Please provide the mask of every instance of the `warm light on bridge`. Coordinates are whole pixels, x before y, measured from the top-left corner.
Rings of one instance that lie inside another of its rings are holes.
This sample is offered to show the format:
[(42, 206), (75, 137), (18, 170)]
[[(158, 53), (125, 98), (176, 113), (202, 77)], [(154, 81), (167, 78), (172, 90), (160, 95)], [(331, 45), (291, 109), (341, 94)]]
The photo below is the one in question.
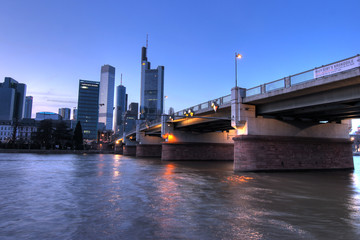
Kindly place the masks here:
[(167, 134), (162, 135), (162, 138), (166, 140), (164, 141), (171, 142), (175, 142), (175, 138), (173, 134), (171, 134), (167, 133)]

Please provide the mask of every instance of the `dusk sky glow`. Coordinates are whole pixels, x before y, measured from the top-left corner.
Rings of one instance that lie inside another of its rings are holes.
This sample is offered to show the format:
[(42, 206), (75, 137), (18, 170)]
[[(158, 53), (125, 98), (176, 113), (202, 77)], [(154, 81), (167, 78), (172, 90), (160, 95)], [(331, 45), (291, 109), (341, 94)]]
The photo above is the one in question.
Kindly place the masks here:
[(147, 33), (149, 37), (148, 59), (153, 69), (159, 65), (165, 66), (165, 82), (166, 108), (173, 107), (176, 111), (228, 94), (235, 83), (234, 68), (234, 52), (240, 52), (243, 57), (238, 63), (238, 82), (240, 87), (249, 88), (323, 65), (359, 54), (359, 14), (360, 0), (326, 1), (259, 0), (255, 1), (244, 0), (220, 1), (178, 1), (162, 0), (146, 1), (84, 0), (74, 1), (68, 0), (56, 1), (34, 0), (1, 0), (0, 29), (0, 80), (10, 76), (19, 82), (27, 84), (27, 95), (34, 96), (33, 113), (44, 111), (57, 112), (59, 107), (67, 107), (72, 108), (77, 106), (79, 79), (99, 81), (101, 65), (110, 64), (116, 68), (116, 86), (120, 84), (120, 74), (123, 73), (123, 83), (129, 95), (129, 102), (140, 102), (140, 69), (141, 47), (145, 46)]

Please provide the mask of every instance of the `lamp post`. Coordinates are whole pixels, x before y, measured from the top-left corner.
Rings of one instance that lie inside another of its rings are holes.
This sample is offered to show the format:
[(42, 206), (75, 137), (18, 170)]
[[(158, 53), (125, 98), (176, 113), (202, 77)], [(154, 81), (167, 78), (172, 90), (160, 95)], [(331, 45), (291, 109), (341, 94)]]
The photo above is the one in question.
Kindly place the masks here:
[(168, 97), (169, 96), (164, 96), (164, 102), (163, 109), (164, 107), (163, 114), (166, 114), (165, 101)]
[(237, 59), (241, 59), (242, 57), (242, 55), (238, 53), (235, 52), (235, 86), (236, 88), (238, 84), (237, 83)]

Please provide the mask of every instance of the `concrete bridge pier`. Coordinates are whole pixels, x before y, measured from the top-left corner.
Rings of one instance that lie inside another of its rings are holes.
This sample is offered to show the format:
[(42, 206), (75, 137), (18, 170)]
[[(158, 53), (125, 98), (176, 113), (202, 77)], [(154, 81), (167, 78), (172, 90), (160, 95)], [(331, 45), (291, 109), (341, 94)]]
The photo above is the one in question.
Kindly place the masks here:
[(176, 160), (181, 160), (185, 161), (192, 160), (219, 160), (217, 161), (226, 160), (233, 161), (234, 155), (234, 146), (232, 138), (235, 136), (235, 131), (213, 132), (206, 133), (182, 131), (174, 128), (174, 124), (164, 122), (162, 125), (162, 135), (165, 141), (162, 145), (162, 151), (161, 158), (163, 161)]
[(243, 94), (240, 88), (232, 88), (232, 125), (237, 131), (237, 136), (233, 138), (234, 142), (234, 171), (241, 171), (301, 170), (324, 169), (354, 169), (351, 142), (348, 137), (350, 120), (344, 120), (340, 122), (322, 123), (311, 121), (307, 122), (294, 120), (290, 121), (280, 120), (256, 116), (256, 108), (254, 105), (242, 104)]
[(138, 144), (136, 146), (136, 157), (156, 157), (160, 158), (161, 156), (163, 139), (159, 136), (152, 136), (148, 135), (147, 136), (145, 132), (141, 132), (137, 133), (137, 140)]
[(123, 154), (125, 156), (136, 156), (136, 144), (137, 144), (136, 142), (129, 139), (125, 137), (124, 137)]

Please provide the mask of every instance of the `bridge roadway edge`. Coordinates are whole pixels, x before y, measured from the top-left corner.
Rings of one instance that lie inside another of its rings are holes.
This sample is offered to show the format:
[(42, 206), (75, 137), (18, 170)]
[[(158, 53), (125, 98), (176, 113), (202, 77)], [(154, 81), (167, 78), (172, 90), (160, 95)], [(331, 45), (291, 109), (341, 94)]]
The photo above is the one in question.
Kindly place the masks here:
[(260, 171), (278, 171), (301, 170), (335, 170), (354, 169), (353, 159), (351, 147), (352, 143), (347, 139), (302, 137), (247, 135), (242, 135), (233, 138), (234, 142), (234, 171), (249, 171), (253, 172)]

